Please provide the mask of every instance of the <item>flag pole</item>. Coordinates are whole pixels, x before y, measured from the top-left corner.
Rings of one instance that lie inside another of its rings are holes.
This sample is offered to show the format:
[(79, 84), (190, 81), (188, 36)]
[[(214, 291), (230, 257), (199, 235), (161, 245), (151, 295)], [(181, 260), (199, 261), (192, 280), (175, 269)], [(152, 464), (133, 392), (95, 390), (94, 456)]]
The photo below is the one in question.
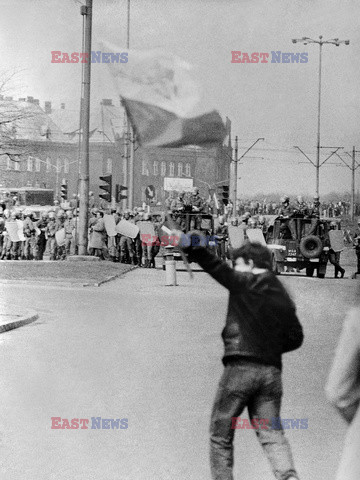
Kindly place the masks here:
[(80, 123), (82, 135), (82, 139), (80, 155), (79, 176), (79, 191), (80, 195), (79, 210), (79, 244), (78, 251), (79, 255), (87, 255), (88, 231), (89, 188), (89, 132), (90, 110), (90, 91), (91, 69), (91, 46), (92, 24), (92, 0), (86, 0), (86, 5), (82, 5), (80, 10), (85, 19), (85, 44), (84, 53), (87, 54), (87, 61), (84, 65), (83, 76), (82, 80), (83, 86), (83, 96), (81, 104), (82, 106), (80, 114)]

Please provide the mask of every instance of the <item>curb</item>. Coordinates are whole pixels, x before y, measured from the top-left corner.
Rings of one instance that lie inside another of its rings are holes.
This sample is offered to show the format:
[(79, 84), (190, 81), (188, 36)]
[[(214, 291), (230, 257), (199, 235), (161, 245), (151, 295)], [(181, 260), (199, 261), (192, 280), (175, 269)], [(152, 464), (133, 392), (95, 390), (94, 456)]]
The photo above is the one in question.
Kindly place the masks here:
[[(0, 333), (4, 333), (10, 330), (15, 329), (20, 327), (31, 323), (35, 321), (39, 318), (39, 316), (36, 312), (32, 311), (28, 311), (27, 314), (22, 316), (17, 320), (7, 323), (1, 324), (0, 327)], [(13, 312), (12, 315), (14, 315)], [(6, 310), (5, 313), (6, 315)]]
[(134, 265), (124, 272), (118, 273), (120, 274), (113, 275), (99, 282), (95, 283), (87, 283), (82, 285), (83, 287), (87, 287), (92, 286), (98, 287), (104, 284), (112, 281), (120, 277), (137, 268), (138, 268), (137, 265)]

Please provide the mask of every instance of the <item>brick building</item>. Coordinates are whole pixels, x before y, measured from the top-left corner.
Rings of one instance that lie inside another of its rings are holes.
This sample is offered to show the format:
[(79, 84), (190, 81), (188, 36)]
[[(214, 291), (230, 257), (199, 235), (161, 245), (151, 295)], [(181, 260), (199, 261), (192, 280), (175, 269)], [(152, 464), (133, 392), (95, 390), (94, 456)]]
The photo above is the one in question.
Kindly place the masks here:
[[(6, 131), (0, 126), (0, 137), (2, 141), (0, 147), (0, 187), (16, 188), (28, 186), (53, 189), (55, 194), (59, 194), (60, 186), (64, 179), (68, 184), (68, 194), (77, 193), (79, 162), (79, 117), (79, 111), (66, 108), (65, 103), (55, 110), (49, 101), (41, 108), (37, 99), (30, 97), (16, 101), (8, 97), (0, 98), (0, 112), (17, 110), (16, 119)], [(227, 121), (228, 135), (223, 146), (208, 148), (192, 146), (181, 148), (135, 148), (134, 159), (134, 206), (149, 200), (146, 196), (146, 187), (154, 186), (155, 196), (153, 203), (163, 203), (171, 188), (178, 185), (182, 188), (182, 184), (198, 186), (203, 197), (208, 198), (209, 188), (215, 188), (217, 184), (229, 184), (231, 153), (230, 121)], [(98, 199), (99, 192), (100, 176), (112, 174), (113, 185), (127, 183), (124, 177), (128, 160), (125, 155), (124, 124), (123, 111), (109, 99), (105, 99), (98, 105), (92, 106), (90, 124), (90, 188)]]

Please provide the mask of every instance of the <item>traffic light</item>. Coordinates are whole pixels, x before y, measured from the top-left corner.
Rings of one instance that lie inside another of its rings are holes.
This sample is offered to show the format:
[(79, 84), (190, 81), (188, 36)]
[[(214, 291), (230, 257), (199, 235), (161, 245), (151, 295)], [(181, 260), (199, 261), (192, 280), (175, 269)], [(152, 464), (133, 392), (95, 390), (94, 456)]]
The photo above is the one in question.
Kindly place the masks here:
[(122, 192), (126, 193), (126, 192), (128, 189), (128, 187), (122, 185), (116, 184), (115, 196), (115, 200), (118, 204), (121, 200), (128, 198), (126, 194), (125, 196)]
[(110, 203), (111, 203), (112, 197), (112, 175), (109, 175), (105, 176), (101, 176), (99, 177), (101, 181), (105, 182), (105, 185), (100, 185), (99, 188), (103, 190), (104, 190), (105, 193), (100, 193), (99, 197), (105, 200)]
[(63, 201), (66, 201), (67, 199), (68, 191), (68, 187), (67, 183), (63, 182), (61, 185), (60, 190), (60, 195)]
[(224, 185), (222, 186), (221, 187), (221, 198), (222, 202), (224, 205), (228, 205), (229, 201), (229, 187), (228, 185)]

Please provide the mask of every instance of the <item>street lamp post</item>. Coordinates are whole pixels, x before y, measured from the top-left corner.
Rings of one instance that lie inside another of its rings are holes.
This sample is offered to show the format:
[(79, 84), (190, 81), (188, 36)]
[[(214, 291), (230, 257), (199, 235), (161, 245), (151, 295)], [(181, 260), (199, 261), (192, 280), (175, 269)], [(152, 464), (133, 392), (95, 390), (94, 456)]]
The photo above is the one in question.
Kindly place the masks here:
[(320, 139), (320, 132), (321, 110), (321, 84), (322, 62), (322, 48), (323, 44), (332, 44), (339, 47), (341, 43), (342, 44), (349, 45), (351, 41), (347, 40), (340, 40), (336, 38), (328, 40), (323, 40), (323, 36), (319, 35), (319, 40), (315, 40), (308, 37), (304, 37), (301, 39), (292, 39), (292, 43), (302, 43), (305, 45), (309, 44), (314, 43), (319, 45), (319, 76), (318, 99), (318, 114), (317, 137), (317, 143), (316, 168), (316, 195), (319, 196), (319, 184), (320, 162), (320, 150), (321, 146)]

